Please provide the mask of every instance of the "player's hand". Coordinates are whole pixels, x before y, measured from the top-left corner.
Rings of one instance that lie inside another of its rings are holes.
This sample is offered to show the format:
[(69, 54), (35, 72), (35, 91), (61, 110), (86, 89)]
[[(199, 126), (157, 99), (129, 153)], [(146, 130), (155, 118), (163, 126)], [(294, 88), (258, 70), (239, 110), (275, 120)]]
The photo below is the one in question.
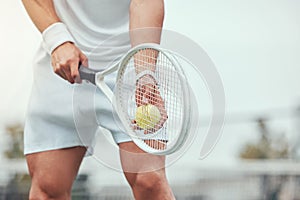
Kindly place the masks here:
[(59, 46), (52, 52), (51, 57), (52, 61), (52, 65), (54, 72), (64, 79), (68, 81), (72, 84), (76, 82), (80, 82), (78, 68), (80, 62), (84, 66), (88, 66), (88, 62), (87, 58), (80, 50), (80, 49), (70, 42), (66, 42)]
[(162, 98), (158, 87), (155, 80), (155, 83), (149, 83), (145, 84), (141, 83), (144, 81), (138, 79), (137, 83), (136, 88), (135, 98), (136, 96), (136, 103), (138, 107), (143, 105), (150, 104), (151, 104), (155, 106), (159, 109), (161, 116), (161, 117), (160, 121), (156, 124), (154, 128), (145, 131), (145, 133), (148, 133), (155, 132), (161, 128), (162, 128), (164, 124), (168, 117), (163, 98)]

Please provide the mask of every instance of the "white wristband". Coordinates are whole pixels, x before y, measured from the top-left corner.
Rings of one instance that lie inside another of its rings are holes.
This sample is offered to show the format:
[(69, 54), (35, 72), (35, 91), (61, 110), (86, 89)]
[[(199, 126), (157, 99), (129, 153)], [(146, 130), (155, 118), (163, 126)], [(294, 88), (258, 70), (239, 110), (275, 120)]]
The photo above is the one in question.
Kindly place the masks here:
[(51, 25), (44, 30), (42, 34), (43, 40), (43, 46), (46, 51), (51, 55), (52, 51), (60, 45), (66, 42), (70, 42), (74, 43), (75, 42), (74, 39), (68, 30), (65, 24), (61, 22), (58, 22)]
[[(138, 74), (137, 73), (136, 80), (136, 81), (142, 85), (150, 84), (154, 84), (157, 85), (156, 77), (154, 72), (150, 70), (145, 70), (143, 71)], [(152, 78), (148, 79), (150, 78), (146, 78), (146, 76), (150, 76)], [(145, 77), (141, 82), (140, 80), (144, 77)]]

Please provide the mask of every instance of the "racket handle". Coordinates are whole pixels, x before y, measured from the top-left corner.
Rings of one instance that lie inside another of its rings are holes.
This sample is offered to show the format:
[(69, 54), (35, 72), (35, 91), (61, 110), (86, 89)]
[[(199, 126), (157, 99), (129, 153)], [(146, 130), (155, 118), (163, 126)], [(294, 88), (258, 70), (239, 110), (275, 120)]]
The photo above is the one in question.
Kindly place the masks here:
[(80, 78), (83, 80), (87, 80), (93, 84), (96, 85), (95, 82), (96, 73), (95, 71), (81, 65), (79, 66), (79, 70)]

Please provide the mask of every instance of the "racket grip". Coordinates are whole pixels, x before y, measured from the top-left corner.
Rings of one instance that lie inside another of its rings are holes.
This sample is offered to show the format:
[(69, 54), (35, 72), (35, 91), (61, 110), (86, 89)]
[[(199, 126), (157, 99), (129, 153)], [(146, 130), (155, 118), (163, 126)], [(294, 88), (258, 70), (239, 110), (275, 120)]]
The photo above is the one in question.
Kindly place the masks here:
[(96, 73), (95, 71), (81, 65), (79, 66), (79, 70), (80, 78), (83, 80), (87, 80), (93, 84), (96, 85), (95, 82)]

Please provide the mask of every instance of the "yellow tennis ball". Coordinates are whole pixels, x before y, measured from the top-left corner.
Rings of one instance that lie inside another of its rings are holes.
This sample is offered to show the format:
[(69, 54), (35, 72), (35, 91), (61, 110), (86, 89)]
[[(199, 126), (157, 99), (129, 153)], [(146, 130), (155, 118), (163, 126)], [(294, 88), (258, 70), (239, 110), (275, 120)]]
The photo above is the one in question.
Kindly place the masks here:
[(159, 122), (161, 118), (161, 115), (158, 108), (155, 106), (151, 104), (146, 105), (140, 106), (139, 106), (136, 111), (135, 120), (137, 125), (141, 128), (145, 130), (153, 128)]

